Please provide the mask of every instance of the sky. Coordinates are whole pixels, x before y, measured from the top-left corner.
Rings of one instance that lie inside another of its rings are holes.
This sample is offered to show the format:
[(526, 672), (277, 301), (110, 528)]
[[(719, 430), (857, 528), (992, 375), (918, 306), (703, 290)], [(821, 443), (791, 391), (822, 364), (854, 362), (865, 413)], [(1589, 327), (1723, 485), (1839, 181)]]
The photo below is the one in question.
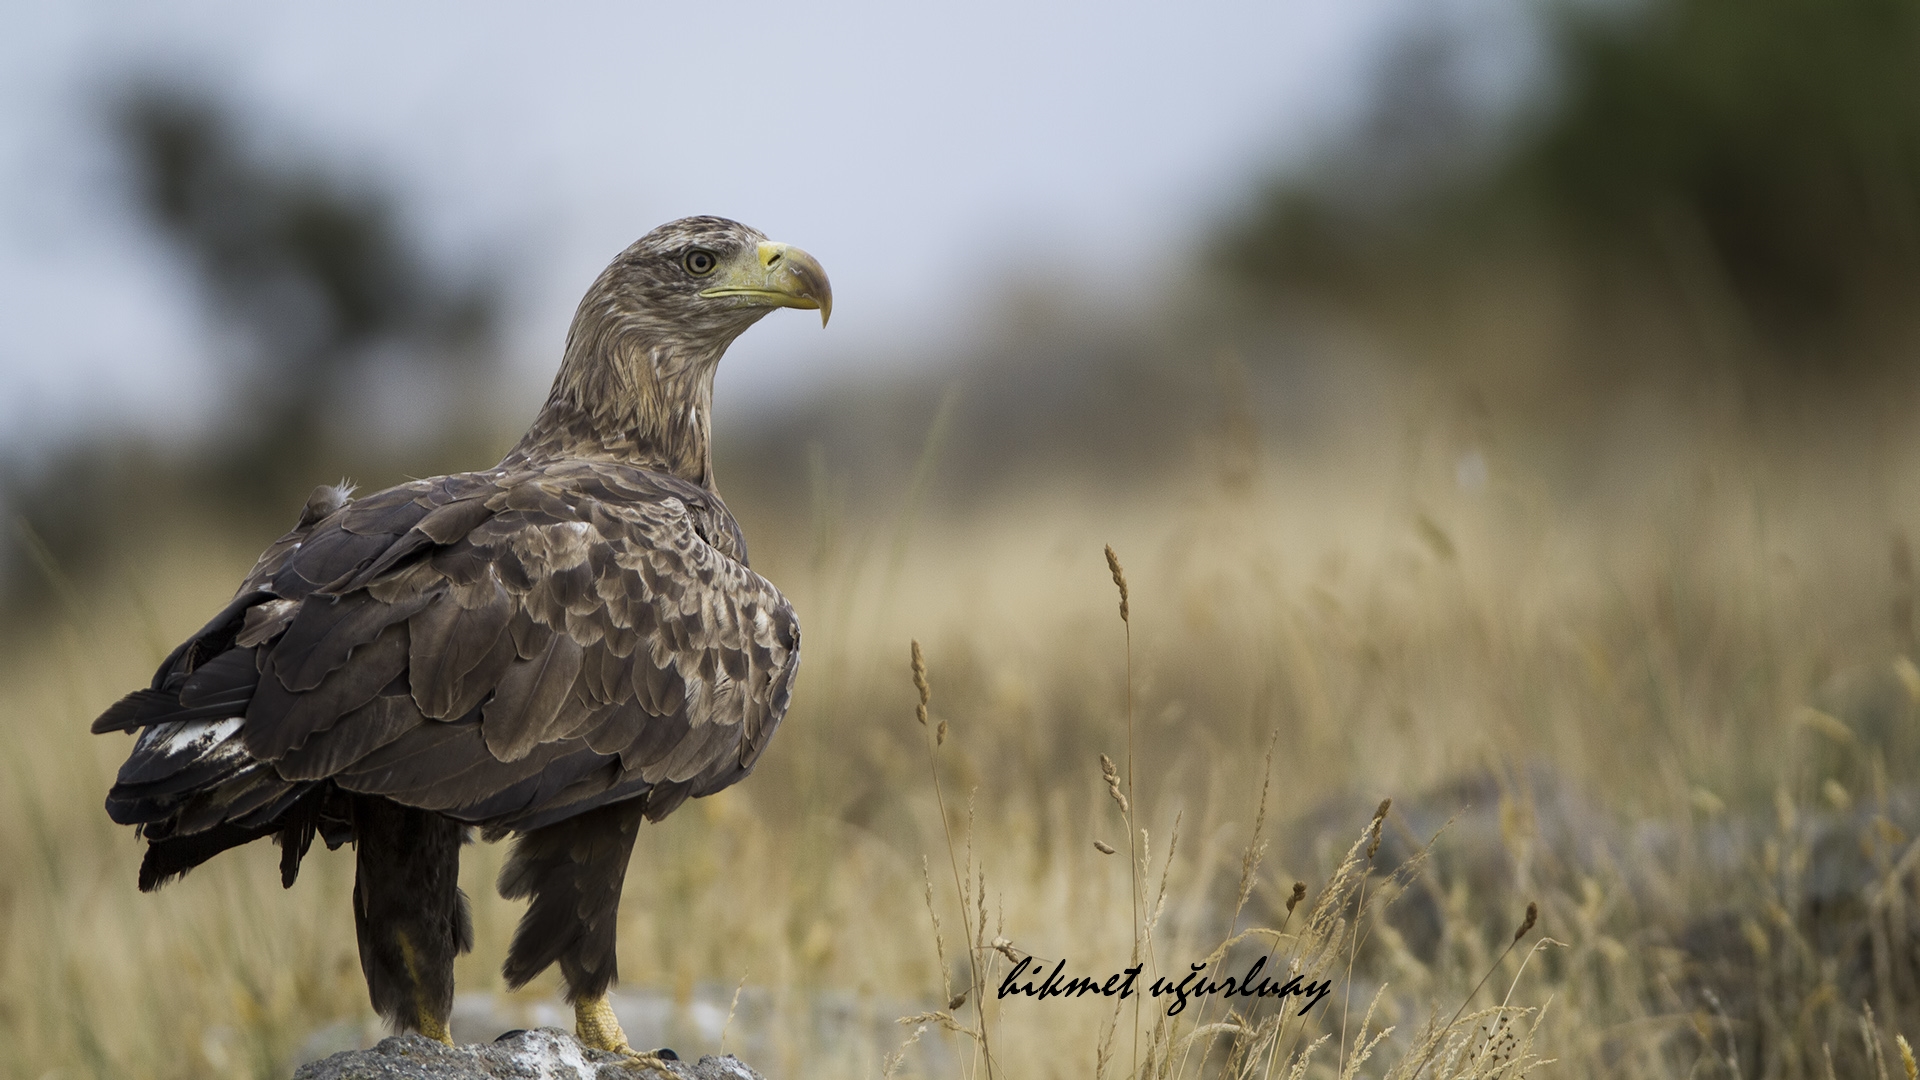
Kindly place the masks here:
[(1270, 170), (1304, 158), (1354, 119), (1385, 49), (1424, 7), (1418, 0), (1201, 0), (1154, 4), (975, 0), (962, 4), (731, 1), (727, 4), (363, 2), (294, 5), (206, 0), (5, 0), (0, 83), (0, 448), (19, 448), (106, 429), (187, 436), (220, 405), (206, 316), (182, 263), (136, 217), (101, 125), (102, 100), (129, 76), (174, 77), (232, 103), (271, 149), (325, 153), (392, 186), (435, 253), (506, 267), (507, 349), (519, 378), (544, 387), (579, 295), (609, 258), (657, 223), (696, 212), (731, 216), (814, 253), (833, 278), (836, 312), (827, 332), (805, 316), (771, 317), (737, 344), (720, 372), (717, 407), (774, 407), (860, 365), (917, 364), (992, 317), (999, 284), (1015, 278), (1126, 307), (1178, 272), (1194, 238)]

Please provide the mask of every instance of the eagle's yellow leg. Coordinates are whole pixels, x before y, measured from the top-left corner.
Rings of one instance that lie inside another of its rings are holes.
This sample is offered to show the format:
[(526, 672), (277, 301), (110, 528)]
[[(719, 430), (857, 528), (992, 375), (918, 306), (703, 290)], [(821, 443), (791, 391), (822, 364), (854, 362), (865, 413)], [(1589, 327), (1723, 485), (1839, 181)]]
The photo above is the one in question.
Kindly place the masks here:
[(575, 1003), (577, 1034), (581, 1042), (593, 1048), (624, 1054), (634, 1054), (608, 1000), (604, 996)]
[(581, 1042), (591, 1047), (624, 1055), (635, 1060), (636, 1064), (670, 1075), (666, 1061), (654, 1053), (635, 1051), (630, 1045), (607, 998), (603, 996), (575, 1003), (576, 1031)]
[[(454, 1045), (447, 1022), (434, 1012), (425, 992), (415, 989), (415, 1029), (422, 1035), (450, 1046)], [(421, 986), (421, 977), (416, 952), (411, 941), (404, 930), (396, 930), (395, 937), (401, 953), (403, 963), (416, 988)]]
[(427, 1014), (423, 1011), (419, 1015), (416, 1027), (420, 1034), (451, 1046), (453, 1043), (448, 1026), (438, 1018)]

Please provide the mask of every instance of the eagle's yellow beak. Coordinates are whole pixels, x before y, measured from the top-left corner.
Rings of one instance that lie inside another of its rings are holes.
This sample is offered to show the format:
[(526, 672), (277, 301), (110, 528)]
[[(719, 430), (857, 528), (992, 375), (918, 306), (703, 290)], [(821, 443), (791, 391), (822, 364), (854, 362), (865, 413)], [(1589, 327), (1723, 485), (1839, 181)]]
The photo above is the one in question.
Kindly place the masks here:
[(821, 310), (823, 328), (827, 324), (832, 305), (831, 288), (827, 276), (817, 260), (801, 249), (782, 243), (763, 240), (751, 256), (738, 259), (723, 268), (715, 285), (698, 293), (703, 297), (742, 296), (773, 306)]

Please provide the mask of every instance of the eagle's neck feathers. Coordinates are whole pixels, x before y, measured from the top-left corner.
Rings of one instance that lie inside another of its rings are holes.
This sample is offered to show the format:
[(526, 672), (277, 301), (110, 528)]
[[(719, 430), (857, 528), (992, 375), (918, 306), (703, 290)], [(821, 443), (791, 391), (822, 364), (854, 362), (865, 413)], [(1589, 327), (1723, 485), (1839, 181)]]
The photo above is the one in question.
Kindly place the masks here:
[(747, 324), (702, 327), (694, 334), (668, 327), (646, 310), (618, 304), (583, 305), (569, 336), (566, 354), (545, 405), (526, 434), (508, 455), (508, 462), (582, 458), (613, 459), (663, 471), (712, 489), (711, 418), (713, 376), (721, 355)]

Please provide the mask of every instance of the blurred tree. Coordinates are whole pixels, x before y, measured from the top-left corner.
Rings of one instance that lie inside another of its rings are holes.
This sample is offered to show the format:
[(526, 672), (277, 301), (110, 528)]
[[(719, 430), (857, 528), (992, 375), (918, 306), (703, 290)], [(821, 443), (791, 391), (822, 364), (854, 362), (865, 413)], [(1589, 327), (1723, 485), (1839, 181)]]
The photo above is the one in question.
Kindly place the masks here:
[(395, 200), (370, 178), (343, 178), (313, 152), (272, 157), (258, 151), (228, 110), (204, 95), (155, 81), (131, 81), (109, 99), (107, 118), (142, 216), (174, 245), (201, 286), (215, 323), (209, 346), (223, 359), (224, 385), (207, 388), (222, 401), (218, 423), (193, 445), (169, 450), (115, 438), (51, 448), (32, 465), (0, 464), (0, 503), (11, 527), (0, 531), (0, 589), (15, 606), (70, 593), (114, 548), (161, 516), (220, 516), (271, 536), (287, 525), (310, 489), (351, 469), (371, 482), (397, 472), (379, 446), (343, 439), (342, 418), (365, 429), (376, 398), (407, 378), (453, 409), (413, 400), (399, 422), (415, 427), (407, 464), (414, 474), (448, 456), (453, 441), (494, 438), (489, 413), (477, 425), (444, 425), (445, 416), (476, 405), (474, 370), (495, 360), (495, 288), (481, 275), (452, 272), (430, 260), (406, 227)]
[(1677, 215), (1695, 227), (1758, 323), (1779, 334), (1828, 328), (1903, 312), (1920, 277), (1920, 6), (1908, 0), (1680, 0), (1622, 19), (1607, 11), (1577, 11), (1562, 17), (1560, 35), (1567, 90), (1554, 118), (1520, 141), (1507, 181), (1592, 245), (1626, 237), (1654, 243)]
[[(1461, 140), (1459, 118), (1375, 126), (1314, 172), (1275, 183), (1248, 218), (1223, 231), (1222, 245), (1234, 270), (1251, 281), (1374, 299), (1418, 281), (1456, 276), (1503, 253), (1542, 252), (1647, 288), (1673, 284), (1674, 269), (1710, 276), (1765, 345), (1741, 359), (1793, 376), (1858, 376), (1894, 358), (1862, 343), (1912, 326), (1911, 298), (1920, 282), (1920, 5), (1908, 0), (1662, 0), (1641, 3), (1560, 5), (1545, 10), (1546, 41), (1555, 81), (1539, 107), (1511, 118), (1498, 142)], [(1447, 95), (1403, 74), (1381, 88), (1379, 114), (1419, 120)], [(1469, 168), (1458, 165), (1456, 145), (1492, 147)]]
[(216, 102), (166, 85), (142, 83), (121, 94), (113, 109), (114, 126), (145, 216), (191, 260), (219, 322), (238, 345), (229, 356), (234, 398), (230, 426), (216, 435), (213, 455), (235, 496), (280, 504), (312, 485), (315, 458), (328, 450), (328, 416), (339, 409), (375, 363), (427, 369), (445, 387), (460, 370), (492, 359), (495, 299), (490, 286), (452, 279), (422, 254), (401, 226), (392, 201), (371, 182), (339, 179), (316, 157), (274, 162), (250, 151), (237, 125)]

